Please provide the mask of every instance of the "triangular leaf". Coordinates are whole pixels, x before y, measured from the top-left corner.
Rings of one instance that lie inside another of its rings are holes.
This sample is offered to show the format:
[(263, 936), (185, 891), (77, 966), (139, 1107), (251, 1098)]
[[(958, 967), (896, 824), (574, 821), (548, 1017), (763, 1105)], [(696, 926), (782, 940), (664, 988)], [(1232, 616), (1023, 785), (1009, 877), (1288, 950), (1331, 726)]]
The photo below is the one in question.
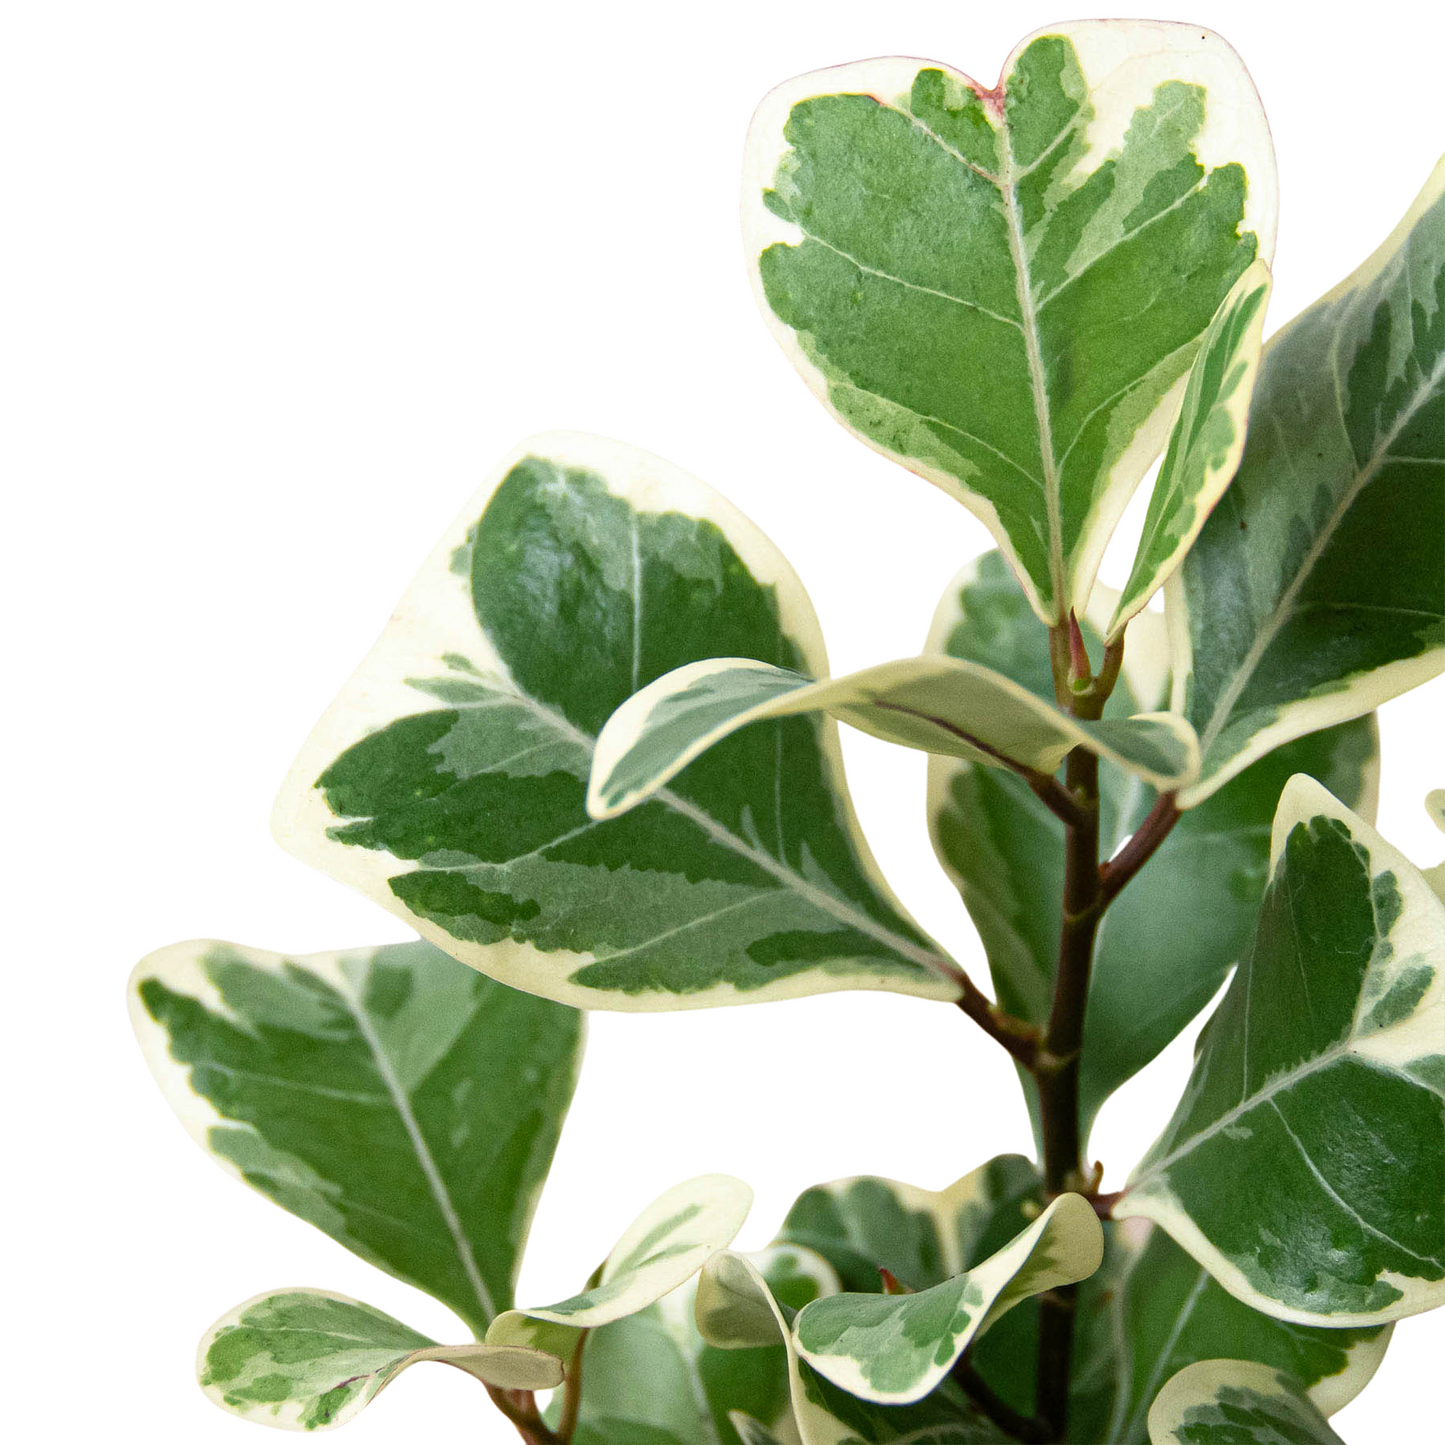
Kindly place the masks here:
[(1192, 1365), (1170, 1380), (1150, 1410), (1148, 1424), (1151, 1445), (1274, 1445), (1287, 1440), (1292, 1445), (1344, 1445), (1296, 1381), (1286, 1374), (1249, 1361), (1218, 1359)]
[(1331, 1327), (1379, 1324), (1445, 1303), (1445, 907), (1407, 860), (1312, 780), (1298, 777), (1285, 790), (1273, 830), (1271, 873), (1253, 949), (1203, 1034), (1190, 1083), (1170, 1125), (1138, 1166), (1113, 1213), (1154, 1219), (1239, 1299), (1279, 1318)]
[(1183, 400), (1148, 507), (1135, 560), (1106, 632), (1114, 639), (1178, 567), (1236, 471), (1244, 451), (1250, 405), (1261, 356), (1263, 327), (1271, 282), (1269, 267), (1257, 259), (1237, 282), (1207, 330), (1191, 371)]
[(1239, 471), (1167, 589), (1176, 666), (1174, 708), (1194, 723), (1204, 750), (1204, 772), (1180, 799), (1190, 807), (1264, 753), (1299, 735), (1361, 715), (1445, 669), (1445, 486), (1445, 166), (1443, 161), (1392, 236), (1352, 276), (1273, 337), (1265, 350), (1251, 410), (1248, 444)]
[(331, 1429), (349, 1421), (406, 1368), (424, 1361), (443, 1361), (497, 1388), (531, 1390), (550, 1388), (562, 1383), (562, 1362), (538, 1351), (476, 1343), (443, 1347), (369, 1305), (335, 1294), (314, 1290), (289, 1290), (260, 1296), (239, 1306), (217, 1321), (204, 1336), (198, 1352), (198, 1378), (207, 1396), (224, 1409), (254, 1423), (304, 1431)]
[(1012, 53), (994, 90), (945, 67), (896, 57), (821, 71), (786, 83), (764, 101), (750, 131), (744, 183), (746, 241), (763, 314), (810, 387), (855, 434), (957, 497), (987, 524), (1018, 570), (1039, 617), (1052, 623), (1083, 607), (1110, 532), (1161, 445), (1198, 342), (1233, 284), (1254, 258), (1272, 254), (1276, 204), (1273, 150), (1262, 109), (1245, 69), (1224, 41), (1196, 26), (1134, 21), (1070, 22), (1028, 38)]
[(587, 1008), (645, 1010), (729, 1004), (849, 988), (880, 988), (951, 1000), (959, 993), (952, 965), (904, 914), (883, 883), (858, 830), (844, 786), (835, 727), (816, 717), (766, 724), (700, 760), (676, 785), (624, 820), (599, 824), (583, 807), (594, 738), (609, 713), (653, 678), (699, 658), (733, 654), (826, 675), (816, 619), (797, 579), (769, 541), (711, 490), (660, 460), (603, 439), (561, 433), (526, 442), (467, 505), (411, 587), (386, 632), (307, 742), (278, 800), (273, 826), (286, 848), (365, 891), (459, 959), (514, 986)]
[(596, 1284), (560, 1302), (511, 1311), (498, 1317), (487, 1332), (489, 1343), (532, 1345), (564, 1356), (569, 1355), (580, 1332), (618, 1320), (649, 1306), (693, 1276), (713, 1253), (729, 1244), (745, 1219), (753, 1198), (749, 1186), (726, 1175), (706, 1175), (678, 1184), (654, 1200), (629, 1226), (607, 1257)]
[[(1104, 1099), (1160, 1052), (1216, 994), (1231, 967), (1248, 949), (1267, 872), (1269, 831), (1281, 790), (1295, 772), (1309, 772), (1355, 809), (1371, 811), (1379, 757), (1374, 722), (1368, 717), (1287, 744), (1260, 760), (1180, 821), (1149, 864), (1112, 903), (1098, 930), (1091, 974), (1080, 1085), (1080, 1125), (1085, 1137)], [(997, 996), (1010, 1013), (1042, 1026), (1052, 1004), (1065, 850), (1064, 827), (1018, 777), (958, 760), (934, 759), (930, 765), (929, 815), (936, 854), (962, 895), (984, 943)], [(1006, 671), (1046, 697), (1053, 694), (1046, 635), (1000, 555), (990, 552), (969, 565), (944, 593), (928, 646)], [(1106, 712), (1108, 718), (1154, 706), (1168, 687), (1167, 647), (1162, 616), (1145, 610), (1129, 624), (1123, 672)], [(1100, 776), (1101, 853), (1112, 855), (1142, 823), (1154, 800), (1135, 778), (1105, 767)], [(1098, 586), (1082, 628), (1096, 658), (1117, 594)], [(1178, 927), (1180, 899), (1188, 899), (1189, 927)], [(1034, 1108), (1034, 1082), (1025, 1074), (1022, 1085)]]
[(815, 681), (801, 674), (747, 659), (723, 658), (692, 664), (663, 676), (629, 700), (607, 721), (596, 746), (587, 806), (593, 817), (614, 817), (655, 794), (688, 763), (740, 729), (765, 719), (821, 712), (886, 741), (932, 753), (1052, 774), (1075, 747), (1081, 746), (1163, 788), (1176, 789), (1192, 777), (1198, 765), (1197, 744), (1187, 723), (1167, 713), (1089, 723), (1073, 718), (1004, 675), (972, 663), (937, 655), (891, 661), (836, 680)]
[(800, 1355), (822, 1375), (855, 1396), (883, 1404), (911, 1404), (936, 1389), (974, 1339), (1023, 1298), (1087, 1278), (1102, 1262), (1102, 1230), (1092, 1205), (1079, 1194), (1067, 1194), (1055, 1199), (1038, 1219), (1001, 1250), (962, 1274), (921, 1292), (897, 1295), (842, 1294), (815, 1302), (800, 1313), (793, 1329)]
[(443, 1300), (478, 1334), (510, 1304), (521, 1251), (575, 1084), (583, 1042), (583, 1018), (573, 1010), (503, 987), (422, 942), (294, 958), (210, 940), (171, 946), (145, 958), (131, 977), (131, 1014), (146, 1057), (168, 1100), (195, 1139), (228, 1170), (368, 1261)]

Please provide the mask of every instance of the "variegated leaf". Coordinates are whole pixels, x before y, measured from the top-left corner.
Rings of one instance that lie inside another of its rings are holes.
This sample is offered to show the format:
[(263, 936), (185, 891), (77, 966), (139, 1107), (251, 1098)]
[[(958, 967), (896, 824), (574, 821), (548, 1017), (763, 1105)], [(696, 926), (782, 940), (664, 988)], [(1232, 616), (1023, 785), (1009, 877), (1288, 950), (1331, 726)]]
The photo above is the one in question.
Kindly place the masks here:
[(1004, 1248), (963, 1273), (921, 1292), (895, 1295), (845, 1293), (813, 1303), (800, 1312), (793, 1329), (799, 1353), (817, 1372), (857, 1397), (883, 1404), (910, 1404), (935, 1390), (975, 1338), (1022, 1299), (1087, 1278), (1102, 1260), (1102, 1229), (1092, 1205), (1079, 1194), (1066, 1194), (1054, 1200), (1042, 1215)]
[(804, 1247), (825, 1259), (837, 1272), (844, 1289), (854, 1292), (880, 1291), (880, 1270), (886, 1269), (909, 1290), (924, 1290), (959, 1274), (1005, 1245), (1029, 1223), (1025, 1207), (1041, 1198), (1041, 1179), (1034, 1165), (1020, 1155), (1005, 1155), (992, 1159), (940, 1192), (874, 1177), (851, 1178), (809, 1188), (788, 1211), (776, 1243)]
[(1394, 233), (1359, 270), (1269, 341), (1252, 404), (1248, 444), (1237, 475), (1167, 589), (1176, 667), (1174, 707), (1194, 723), (1204, 749), (1203, 774), (1180, 798), (1185, 807), (1197, 803), (1262, 754), (1299, 735), (1360, 715), (1445, 669), (1445, 277), (1445, 166), (1443, 161)]
[(422, 942), (296, 958), (203, 940), (163, 949), (140, 962), (130, 982), (131, 1014), (147, 1059), (165, 1095), (193, 1137), (229, 1171), (358, 1255), (447, 1303), (479, 1336), (498, 1312), (509, 1308), (520, 1255), (577, 1078), (584, 1021), (574, 1010), (503, 987)]
[(1218, 1359), (1193, 1364), (1170, 1380), (1150, 1410), (1148, 1422), (1150, 1445), (1287, 1445), (1345, 1445), (1291, 1376), (1250, 1361)]
[(488, 1343), (530, 1345), (564, 1357), (569, 1356), (581, 1332), (618, 1320), (649, 1306), (688, 1280), (712, 1254), (728, 1245), (744, 1221), (752, 1202), (752, 1191), (745, 1183), (724, 1175), (709, 1175), (682, 1182), (655, 1199), (631, 1224), (608, 1255), (595, 1284), (576, 1295), (548, 1305), (528, 1307), (499, 1315), (487, 1332)]
[(746, 242), (763, 315), (811, 388), (863, 440), (941, 487), (979, 515), (1011, 558), (1041, 619), (1052, 623), (1083, 607), (1110, 532), (1162, 443), (1199, 341), (1238, 276), (1273, 249), (1276, 204), (1273, 150), (1263, 112), (1247, 73), (1227, 44), (1196, 26), (1132, 21), (1073, 22), (1033, 35), (1014, 51), (995, 90), (945, 67), (896, 57), (822, 71), (786, 83), (764, 101), (750, 131), (744, 186)]
[[(1435, 790), (1427, 796), (1426, 805), (1429, 815), (1441, 831), (1445, 833), (1445, 790)], [(1433, 868), (1423, 870), (1425, 878), (1437, 895), (1445, 901), (1445, 861)]]
[(451, 1364), (487, 1384), (504, 1389), (542, 1390), (562, 1383), (562, 1362), (537, 1350), (473, 1343), (442, 1347), (375, 1308), (345, 1297), (316, 1290), (290, 1290), (256, 1297), (222, 1317), (204, 1336), (198, 1354), (198, 1377), (207, 1396), (224, 1409), (254, 1423), (304, 1431), (331, 1429), (350, 1420), (407, 1367), (426, 1360)]
[(696, 1307), (698, 1331), (713, 1347), (726, 1350), (750, 1350), (781, 1341), (786, 1353), (794, 1422), (802, 1445), (894, 1445), (1001, 1445), (1008, 1437), (980, 1416), (950, 1381), (919, 1403), (901, 1406), (882, 1405), (858, 1399), (829, 1382), (800, 1357), (792, 1332), (793, 1312), (775, 1298), (757, 1267), (743, 1256), (724, 1251), (712, 1257), (699, 1276)]
[(730, 1412), (730, 1422), (742, 1445), (782, 1445), (781, 1441), (774, 1434), (752, 1417), (741, 1411)]
[(947, 656), (923, 656), (882, 664), (836, 680), (816, 681), (796, 672), (741, 658), (720, 658), (692, 664), (656, 680), (614, 712), (598, 738), (588, 798), (589, 813), (598, 818), (615, 817), (651, 797), (689, 763), (742, 728), (766, 719), (822, 712), (883, 740), (935, 754), (1053, 774), (1070, 751), (1080, 745), (1161, 788), (1176, 789), (1193, 777), (1198, 765), (1197, 743), (1189, 726), (1169, 713), (1091, 722), (1076, 720), (1001, 673)]
[(1371, 1325), (1445, 1304), (1445, 907), (1407, 860), (1312, 780), (1300, 777), (1287, 786), (1274, 824), (1269, 883), (1253, 948), (1203, 1034), (1192, 1077), (1172, 1121), (1137, 1168), (1113, 1213), (1154, 1219), (1239, 1299), (1279, 1318), (1329, 1326)]
[(1263, 327), (1271, 282), (1269, 267), (1257, 259), (1237, 282), (1207, 330), (1189, 376), (1183, 400), (1148, 507), (1135, 560), (1106, 632), (1115, 639), (1178, 567), (1238, 468), (1245, 446), (1250, 404), (1260, 361)]
[[(1295, 772), (1312, 774), (1357, 811), (1373, 812), (1379, 748), (1372, 717), (1290, 742), (1254, 764), (1205, 803), (1187, 812), (1141, 874), (1114, 900), (1099, 926), (1090, 983), (1080, 1084), (1080, 1125), (1086, 1135), (1104, 1099), (1157, 1055), (1212, 998), (1251, 939), (1268, 864), (1269, 831), (1281, 790)], [(930, 823), (936, 854), (961, 893), (983, 940), (997, 996), (1010, 1012), (1041, 1026), (1052, 1004), (1065, 847), (1064, 827), (1019, 778), (962, 761), (934, 759), (930, 768)], [(949, 586), (936, 615), (927, 646), (1007, 672), (1042, 695), (1053, 695), (1047, 636), (1000, 555), (990, 552), (972, 564)], [(1129, 623), (1123, 673), (1105, 715), (1115, 717), (1155, 705), (1168, 686), (1167, 643), (1160, 614), (1145, 610)], [(1114, 853), (1143, 821), (1154, 799), (1136, 778), (1105, 767), (1100, 778), (1101, 853)], [(1117, 594), (1098, 586), (1082, 628), (1096, 658)], [(1190, 898), (1189, 928), (1179, 928), (1176, 908), (1181, 895)], [(1022, 1076), (1031, 1107), (1035, 1104), (1033, 1081)]]
[[(1393, 1326), (1354, 1330), (1311, 1327), (1273, 1319), (1235, 1300), (1163, 1231), (1140, 1220), (1119, 1225), (1105, 1223), (1106, 1250), (1103, 1266), (1077, 1289), (1070, 1413), (1071, 1439), (1115, 1445), (1147, 1445), (1147, 1410), (1163, 1384), (1184, 1366), (1228, 1352), (1286, 1371), (1307, 1386), (1310, 1398), (1326, 1416), (1342, 1408), (1368, 1384), (1383, 1357)], [(979, 1342), (970, 1359), (983, 1378), (1008, 1404), (1027, 1416), (1034, 1407), (1038, 1339), (1037, 1306), (1027, 1300)]]
[[(704, 1342), (694, 1322), (695, 1281), (690, 1281), (646, 1309), (590, 1332), (581, 1363), (581, 1409), (572, 1445), (610, 1445), (645, 1440), (648, 1445), (753, 1445), (755, 1439), (776, 1438), (776, 1445), (800, 1445), (793, 1421), (786, 1351), (773, 1332), (770, 1343), (746, 1350), (720, 1350)], [(750, 1257), (778, 1299), (795, 1309), (820, 1295), (837, 1292), (838, 1280), (826, 1262), (805, 1250), (787, 1246)], [(737, 1421), (743, 1416), (766, 1436), (749, 1435)], [(555, 1424), (560, 1415), (560, 1402), (555, 1398), (548, 1417)]]
[(770, 542), (711, 490), (654, 457), (598, 438), (556, 433), (522, 445), (463, 511), (408, 592), (385, 634), (309, 739), (278, 800), (273, 826), (285, 847), (366, 892), (455, 956), (506, 983), (583, 1007), (638, 1010), (719, 1005), (851, 988), (884, 988), (936, 998), (957, 997), (956, 969), (902, 912), (877, 873), (847, 800), (834, 725), (817, 717), (766, 724), (710, 753), (645, 807), (613, 823), (589, 819), (584, 804), (595, 734), (619, 704), (655, 678), (695, 659), (735, 654), (826, 675), (818, 624), (800, 584)]

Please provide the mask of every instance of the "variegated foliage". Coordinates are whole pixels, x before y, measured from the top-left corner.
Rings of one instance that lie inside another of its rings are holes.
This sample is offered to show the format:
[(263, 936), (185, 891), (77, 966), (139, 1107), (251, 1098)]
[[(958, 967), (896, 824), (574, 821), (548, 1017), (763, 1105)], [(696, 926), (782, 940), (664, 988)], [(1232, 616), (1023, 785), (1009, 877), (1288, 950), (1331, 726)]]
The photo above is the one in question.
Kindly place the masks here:
[(776, 89), (761, 106), (749, 137), (744, 187), (746, 245), (763, 314), (811, 388), (863, 440), (944, 488), (983, 519), (1015, 566), (1038, 615), (1051, 624), (1084, 607), (1105, 544), (1130, 495), (1164, 442), (1188, 369), (1216, 312), (1251, 261), (1272, 255), (1277, 204), (1273, 152), (1263, 112), (1245, 69), (1223, 41), (1193, 25), (1087, 20), (1039, 32), (1017, 47), (992, 90), (947, 67), (903, 59), (874, 60), (805, 75)]
[(846, 794), (834, 724), (812, 716), (765, 724), (715, 750), (626, 818), (598, 822), (583, 806), (595, 739), (605, 719), (632, 694), (677, 666), (715, 656), (741, 656), (826, 677), (821, 635), (802, 587), (770, 542), (707, 487), (646, 454), (595, 438), (558, 433), (523, 444), (462, 512), (408, 592), (382, 639), (311, 735), (276, 804), (275, 831), (285, 847), (365, 891), (455, 956), (504, 982), (578, 1006), (630, 1010), (709, 1006), (852, 988), (886, 988), (944, 1000), (957, 996), (954, 967), (892, 899), (862, 841)]
[[(1296, 772), (1312, 774), (1355, 809), (1372, 814), (1379, 756), (1374, 721), (1368, 717), (1282, 745), (1184, 816), (1149, 864), (1109, 908), (1098, 929), (1086, 1013), (1080, 1088), (1080, 1125), (1086, 1135), (1104, 1099), (1158, 1054), (1212, 998), (1252, 937), (1267, 870), (1270, 827), (1283, 784)], [(1038, 1025), (1046, 1020), (1052, 1002), (1065, 855), (1064, 826), (1018, 776), (939, 756), (930, 765), (929, 820), (937, 856), (960, 891), (984, 943), (997, 996), (1012, 1013)], [(964, 569), (945, 592), (929, 635), (927, 649), (1003, 671), (1040, 696), (1052, 697), (1048, 639), (1001, 556), (991, 552)], [(1107, 719), (1154, 707), (1168, 691), (1169, 661), (1163, 618), (1146, 610), (1129, 622), (1124, 670), (1104, 714)], [(1154, 798), (1139, 776), (1106, 766), (1100, 774), (1100, 852), (1110, 856), (1136, 831)], [(1098, 586), (1082, 629), (1097, 658), (1107, 620), (1120, 610), (1114, 592)], [(1191, 902), (1190, 927), (1180, 930), (1173, 908), (1186, 890)], [(1031, 1107), (1036, 1103), (1031, 1079), (1024, 1079)]]
[(594, 1284), (563, 1301), (506, 1312), (493, 1321), (486, 1334), (488, 1344), (528, 1345), (568, 1358), (584, 1332), (644, 1310), (691, 1278), (711, 1255), (729, 1244), (747, 1216), (753, 1192), (740, 1181), (721, 1175), (708, 1175), (679, 1184), (655, 1200), (631, 1224), (608, 1255)]
[(1173, 707), (1196, 725), (1204, 751), (1203, 775), (1182, 796), (1186, 806), (1201, 800), (1268, 750), (1304, 733), (1357, 716), (1445, 669), (1445, 258), (1445, 168), (1443, 161), (1393, 234), (1351, 277), (1283, 329), (1267, 346), (1252, 405), (1248, 444), (1238, 473), (1168, 588), (1176, 667)]
[(1256, 1363), (1234, 1359), (1202, 1361), (1177, 1374), (1161, 1393), (1149, 1414), (1150, 1445), (1282, 1445), (1345, 1445), (1292, 1377)]
[(1154, 1219), (1239, 1299), (1283, 1319), (1330, 1326), (1370, 1325), (1445, 1304), (1445, 907), (1410, 862), (1315, 782), (1300, 776), (1287, 786), (1273, 827), (1271, 872), (1252, 949), (1202, 1036), (1192, 1076), (1174, 1118), (1133, 1174), (1114, 1215)]

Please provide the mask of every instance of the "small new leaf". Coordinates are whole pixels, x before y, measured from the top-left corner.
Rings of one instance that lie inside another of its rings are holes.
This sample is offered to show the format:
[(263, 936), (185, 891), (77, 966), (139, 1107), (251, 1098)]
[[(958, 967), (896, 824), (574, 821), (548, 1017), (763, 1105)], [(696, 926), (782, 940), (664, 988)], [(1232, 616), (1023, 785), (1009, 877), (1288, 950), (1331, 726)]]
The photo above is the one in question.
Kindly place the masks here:
[(1153, 1218), (1241, 1301), (1283, 1319), (1334, 1327), (1379, 1324), (1445, 1303), (1445, 908), (1412, 864), (1313, 781), (1299, 776), (1285, 790), (1273, 828), (1271, 872), (1253, 948), (1202, 1035), (1190, 1083), (1171, 1123), (1133, 1174), (1114, 1215)]
[(1067, 1194), (1055, 1199), (1038, 1219), (1001, 1250), (960, 1275), (920, 1292), (902, 1295), (842, 1294), (815, 1302), (801, 1311), (793, 1329), (799, 1353), (821, 1375), (859, 1398), (882, 1404), (910, 1404), (935, 1390), (975, 1338), (1022, 1299), (1090, 1276), (1102, 1262), (1102, 1229), (1092, 1206), (1081, 1195)]
[(1287, 1375), (1251, 1361), (1216, 1359), (1192, 1365), (1169, 1380), (1150, 1410), (1148, 1425), (1151, 1445), (1276, 1445), (1287, 1440), (1292, 1445), (1345, 1445), (1294, 1379)]
[(405, 1369), (424, 1360), (447, 1363), (494, 1387), (521, 1390), (548, 1389), (562, 1383), (562, 1362), (536, 1350), (475, 1343), (442, 1347), (370, 1305), (319, 1290), (291, 1290), (260, 1296), (237, 1307), (215, 1323), (200, 1342), (197, 1364), (198, 1379), (207, 1397), (227, 1411), (255, 1423), (306, 1432), (334, 1428), (349, 1421)]
[(479, 1336), (498, 1312), (509, 1308), (522, 1248), (574, 1088), (583, 1044), (583, 1017), (575, 1011), (498, 985), (423, 942), (294, 958), (210, 940), (165, 948), (140, 962), (130, 982), (131, 1014), (143, 1051), (168, 1100), (195, 1140), (229, 1171), (363, 1258), (447, 1303)]

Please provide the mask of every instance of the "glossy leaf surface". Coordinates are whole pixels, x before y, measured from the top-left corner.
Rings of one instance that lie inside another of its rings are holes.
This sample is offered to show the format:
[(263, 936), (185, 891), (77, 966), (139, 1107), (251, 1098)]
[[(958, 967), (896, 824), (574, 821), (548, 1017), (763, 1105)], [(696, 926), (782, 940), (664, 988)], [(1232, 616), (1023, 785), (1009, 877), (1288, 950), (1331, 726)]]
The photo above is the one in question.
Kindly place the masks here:
[(1238, 1299), (1281, 1318), (1329, 1326), (1369, 1325), (1399, 1318), (1445, 1302), (1445, 909), (1409, 861), (1312, 780), (1296, 777), (1285, 790), (1273, 831), (1270, 879), (1253, 948), (1202, 1035), (1193, 1073), (1173, 1120), (1134, 1172), (1114, 1215), (1155, 1219)]
[(1054, 1200), (1042, 1215), (1000, 1250), (957, 1276), (920, 1292), (894, 1295), (848, 1293), (815, 1302), (800, 1312), (793, 1329), (800, 1355), (826, 1378), (857, 1397), (883, 1404), (911, 1404), (937, 1388), (975, 1338), (1024, 1298), (1086, 1278), (1097, 1269), (1102, 1257), (1102, 1230), (1093, 1208), (1081, 1195), (1066, 1194)]
[(313, 1290), (292, 1290), (259, 1297), (239, 1306), (214, 1324), (200, 1343), (198, 1377), (207, 1396), (229, 1412), (254, 1423), (302, 1431), (330, 1429), (348, 1422), (405, 1369), (422, 1361), (442, 1361), (500, 1388), (534, 1390), (558, 1386), (563, 1374), (561, 1362), (537, 1351), (490, 1346), (479, 1342), (443, 1347), (375, 1308), (341, 1296)]
[(1344, 1445), (1296, 1382), (1286, 1374), (1246, 1361), (1224, 1359), (1204, 1362), (1189, 1367), (1169, 1382), (1149, 1413), (1150, 1445), (1326, 1445)]
[(210, 941), (174, 945), (144, 959), (131, 978), (131, 1014), (145, 1054), (167, 1098), (193, 1137), (229, 1171), (357, 1254), (447, 1303), (479, 1336), (498, 1312), (509, 1307), (522, 1247), (574, 1087), (582, 1049), (583, 1019), (574, 1010), (503, 987), (422, 942), (296, 958)]
[(1263, 113), (1244, 66), (1218, 37), (1186, 24), (1071, 22), (1028, 38), (1013, 53), (995, 90), (942, 66), (904, 59), (873, 60), (803, 76), (771, 93), (750, 130), (744, 188), (746, 242), (764, 315), (810, 387), (854, 433), (957, 497), (986, 523), (1017, 568), (1039, 617), (1052, 623), (1083, 607), (1110, 531), (1163, 442), (1185, 373), (1214, 314), (1252, 259), (1272, 254), (1276, 199), (1273, 152)]
[(1261, 356), (1263, 324), (1272, 279), (1264, 261), (1256, 261), (1240, 278), (1208, 328), (1191, 370), (1180, 410), (1149, 503), (1136, 556), (1106, 633), (1112, 639), (1122, 633), (1127, 623), (1177, 568), (1237, 469), (1244, 450), (1250, 405)]
[(763, 724), (707, 755), (648, 804), (611, 823), (589, 818), (584, 803), (594, 739), (608, 715), (652, 679), (696, 659), (730, 654), (827, 675), (817, 622), (798, 581), (768, 540), (707, 487), (651, 456), (617, 444), (565, 432), (527, 442), (466, 507), (410, 589), (382, 639), (312, 734), (279, 797), (273, 825), (285, 847), (364, 891), (463, 961), (514, 986), (587, 1008), (646, 1010), (744, 1002), (846, 988), (886, 988), (938, 998), (956, 997), (950, 964), (892, 900), (861, 840), (844, 787), (835, 727), (816, 717)]
[(587, 806), (594, 817), (613, 817), (653, 795), (685, 765), (740, 729), (766, 719), (819, 711), (887, 741), (938, 755), (961, 757), (999, 766), (1011, 763), (1050, 774), (1079, 745), (1163, 788), (1177, 788), (1193, 777), (1198, 765), (1197, 744), (1188, 725), (1168, 713), (1081, 723), (1002, 674), (976, 664), (944, 656), (923, 656), (882, 664), (836, 680), (820, 681), (763, 663), (727, 658), (693, 664), (659, 679), (623, 705), (606, 724), (598, 740)]
[[(1097, 936), (1085, 1025), (1085, 1050), (1081, 1073), (1081, 1126), (1086, 1134), (1104, 1099), (1151, 1060), (1204, 1008), (1250, 945), (1267, 871), (1270, 829), (1282, 787), (1293, 773), (1308, 772), (1356, 810), (1373, 811), (1378, 752), (1374, 722), (1367, 718), (1297, 740), (1261, 759), (1199, 807), (1186, 812), (1164, 844), (1104, 915)], [(1049, 1014), (1056, 963), (1065, 844), (1063, 826), (1019, 778), (966, 762), (935, 759), (930, 768), (930, 825), (937, 856), (961, 893), (983, 940), (998, 998), (1012, 1013), (1040, 1025)], [(949, 586), (935, 618), (928, 647), (1008, 672), (1043, 695), (1052, 696), (1047, 637), (1001, 557), (992, 552), (978, 559)], [(1167, 647), (1160, 615), (1146, 610), (1128, 625), (1124, 671), (1105, 716), (1118, 716), (1156, 705), (1167, 686)], [(1138, 780), (1107, 766), (1101, 769), (1101, 854), (1113, 854), (1144, 819), (1154, 799)], [(1103, 624), (1115, 608), (1114, 594), (1100, 586), (1083, 628), (1097, 662)], [(1188, 899), (1189, 927), (1179, 927), (1179, 903)]]
[(1270, 339), (1252, 404), (1249, 440), (1239, 472), (1169, 586), (1169, 606), (1176, 664), (1174, 707), (1195, 724), (1205, 753), (1203, 776), (1182, 795), (1186, 806), (1204, 798), (1260, 755), (1294, 737), (1360, 715), (1445, 669), (1445, 289), (1445, 169), (1443, 162), (1394, 233), (1352, 276)]

